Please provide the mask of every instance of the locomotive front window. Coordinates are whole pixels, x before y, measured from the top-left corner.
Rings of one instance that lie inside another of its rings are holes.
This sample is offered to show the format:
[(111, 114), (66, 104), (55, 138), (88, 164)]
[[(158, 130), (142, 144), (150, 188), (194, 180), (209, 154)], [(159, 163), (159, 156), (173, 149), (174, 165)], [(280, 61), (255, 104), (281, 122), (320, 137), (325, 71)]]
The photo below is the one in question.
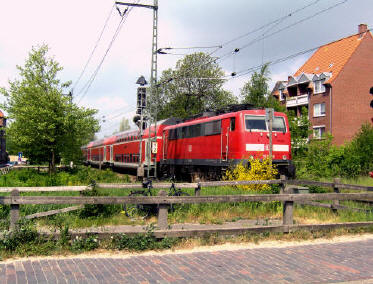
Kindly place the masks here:
[(278, 132), (286, 132), (286, 127), (285, 122), (283, 117), (274, 117), (273, 125), (272, 126), (272, 130)]
[[(247, 115), (246, 114), (245, 119), (246, 130), (255, 131), (268, 131), (268, 125), (265, 119), (265, 116), (257, 116)], [(272, 126), (272, 131), (277, 132), (286, 132), (286, 126), (285, 121), (283, 117), (274, 117), (274, 118)]]
[(246, 114), (245, 119), (246, 130), (255, 131), (266, 131), (267, 129), (266, 125), (265, 118), (264, 116), (255, 116), (247, 115)]

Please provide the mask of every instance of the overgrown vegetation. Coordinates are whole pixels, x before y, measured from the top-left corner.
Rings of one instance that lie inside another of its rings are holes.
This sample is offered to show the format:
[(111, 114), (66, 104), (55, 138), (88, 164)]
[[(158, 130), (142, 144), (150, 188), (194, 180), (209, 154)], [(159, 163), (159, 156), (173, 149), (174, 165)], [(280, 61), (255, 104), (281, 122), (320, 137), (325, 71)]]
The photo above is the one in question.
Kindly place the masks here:
[[(141, 215), (128, 217), (122, 211), (122, 205), (87, 205), (84, 209), (52, 216), (35, 219), (31, 222), (21, 222), (19, 230), (11, 234), (7, 231), (9, 227), (9, 206), (0, 206), (0, 219), (5, 219), (0, 222), (0, 228), (3, 232), (3, 237), (0, 243), (0, 257), (34, 255), (42, 255), (66, 253), (77, 253), (101, 248), (105, 249), (134, 250), (173, 248), (194, 241), (189, 239), (182, 240), (168, 239), (159, 240), (154, 237), (153, 232), (156, 215), (150, 215), (145, 218)], [(171, 227), (178, 223), (223, 224), (227, 222), (243, 222), (243, 219), (249, 219), (248, 226), (271, 225), (281, 223), (282, 212), (283, 208), (281, 202), (242, 202), (238, 203), (217, 203), (176, 205), (169, 213), (168, 221)], [(102, 171), (89, 168), (85, 168), (67, 172), (56, 173), (55, 177), (32, 170), (12, 171), (13, 178), (6, 181), (18, 186), (24, 183), (30, 186), (34, 186), (33, 182), (44, 185), (60, 185), (67, 182), (72, 185), (81, 184), (88, 184), (95, 180), (102, 182), (127, 182), (129, 177), (116, 174), (108, 170)], [(357, 212), (346, 210), (335, 212), (325, 208), (317, 208), (310, 206), (296, 205), (294, 209), (294, 220), (296, 224), (331, 223), (363, 221), (373, 221), (373, 213), (363, 211)], [(100, 240), (97, 235), (91, 235), (72, 237), (73, 229), (109, 225), (131, 225), (149, 226), (146, 234), (133, 237), (126, 235), (114, 235), (111, 239)], [(261, 193), (278, 193), (278, 185), (267, 188), (215, 187), (203, 188), (200, 195), (223, 195)], [(255, 241), (280, 237), (280, 235), (266, 233), (261, 235), (251, 234), (230, 238), (215, 235), (197, 239), (198, 244), (211, 244), (234, 240)], [(268, 173), (276, 174), (273, 168), (269, 170), (264, 159), (264, 163), (256, 163), (252, 161), (251, 168), (242, 170), (246, 174), (253, 171), (249, 176), (253, 179), (271, 179)], [(130, 189), (106, 189), (96, 187), (91, 191), (84, 193), (90, 196), (126, 196), (130, 193)], [(21, 217), (34, 213), (60, 208), (68, 205), (21, 205)], [(36, 231), (36, 227), (61, 232), (60, 237), (56, 239), (41, 237)], [(48, 192), (44, 193), (22, 193), (22, 195), (52, 195), (77, 196), (78, 192)], [(370, 206), (348, 201), (343, 201), (341, 205), (369, 210)], [(331, 192), (329, 188), (311, 187), (309, 191), (314, 193)], [(294, 234), (294, 238), (312, 237), (315, 233), (305, 233), (300, 235)], [(193, 189), (184, 189), (188, 194), (193, 195)], [(158, 190), (152, 189), (155, 196)], [(2, 176), (0, 182), (5, 182)], [(288, 239), (288, 234), (283, 236)]]
[(129, 236), (125, 234), (119, 234), (106, 239), (99, 239), (97, 235), (91, 234), (83, 235), (72, 237), (67, 229), (62, 233), (59, 239), (43, 236), (37, 233), (35, 226), (28, 222), (21, 222), (18, 230), (11, 233), (5, 231), (0, 238), (0, 260), (16, 256), (20, 257), (24, 256), (51, 255), (61, 254), (65, 255), (70, 253), (75, 254), (100, 249), (135, 251), (174, 249), (178, 248), (182, 249), (200, 246), (214, 245), (227, 243), (250, 243), (259, 244), (260, 242), (277, 240), (286, 241), (298, 241), (324, 238), (328, 239), (344, 235), (352, 234), (373, 233), (373, 226), (364, 228), (338, 229), (327, 230), (311, 232), (312, 231), (298, 231), (285, 234), (283, 233), (248, 233), (232, 236), (227, 236), (216, 234), (212, 234), (196, 238), (171, 238), (155, 239), (153, 232), (154, 226), (148, 226), (146, 233), (134, 236)]
[(35, 186), (59, 186), (66, 185), (64, 186), (81, 185), (88, 185), (92, 183), (92, 181), (100, 182), (123, 183), (129, 182), (129, 178), (128, 175), (119, 175), (109, 169), (103, 170), (99, 170), (88, 167), (78, 167), (73, 169), (69, 169), (57, 172), (51, 175), (45, 172), (38, 172), (37, 170), (33, 169), (11, 170), (8, 174), (0, 176), (0, 187)]
[(332, 145), (332, 136), (327, 134), (324, 139), (318, 140), (313, 140), (309, 143), (307, 152), (300, 157), (304, 162), (297, 170), (297, 175), (303, 177), (313, 177), (320, 178), (341, 177), (356, 178), (361, 175), (367, 175), (369, 171), (373, 171), (373, 125), (365, 124), (359, 131), (351, 141), (341, 146)]
[(40, 235), (37, 231), (35, 225), (30, 222), (26, 222), (22, 220), (16, 230), (11, 232), (5, 230), (0, 237), (0, 259), (12, 256), (48, 255), (66, 253), (79, 253), (94, 250), (99, 248), (106, 249), (110, 249), (136, 251), (167, 249), (171, 248), (179, 243), (180, 239), (170, 238), (156, 239), (153, 234), (154, 226), (149, 226), (146, 233), (133, 236), (128, 236), (124, 234), (116, 235), (109, 239), (100, 240), (96, 234), (89, 234), (72, 237), (67, 227), (63, 225), (59, 238), (47, 237)]

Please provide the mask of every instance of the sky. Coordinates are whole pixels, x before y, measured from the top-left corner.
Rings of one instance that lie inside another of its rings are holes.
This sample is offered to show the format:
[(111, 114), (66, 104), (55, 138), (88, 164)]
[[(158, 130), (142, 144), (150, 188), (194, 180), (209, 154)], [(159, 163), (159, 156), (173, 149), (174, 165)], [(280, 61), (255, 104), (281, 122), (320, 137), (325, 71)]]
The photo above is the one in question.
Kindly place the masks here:
[[(99, 138), (111, 134), (119, 129), (119, 122), (124, 116), (131, 121), (135, 113), (137, 78), (143, 75), (148, 81), (150, 76), (153, 13), (151, 9), (137, 8), (130, 9), (114, 41), (112, 41), (121, 18), (112, 0), (70, 0), (58, 1), (36, 0), (19, 0), (17, 1), (2, 1), (0, 12), (0, 87), (8, 87), (8, 81), (18, 78), (17, 64), (22, 67), (32, 48), (46, 43), (49, 47), (49, 53), (64, 69), (59, 73), (61, 81), (72, 81), (74, 101), (81, 106), (98, 109), (98, 117), (101, 123), (101, 131), (95, 135)], [(209, 53), (215, 57), (229, 79), (223, 86), (238, 97), (242, 86), (251, 78), (251, 72), (242, 76), (230, 77), (231, 72), (240, 73), (253, 67), (317, 47), (356, 33), (360, 23), (368, 24), (368, 28), (373, 27), (373, 0), (237, 0), (233, 1), (213, 0), (159, 0), (158, 21), (158, 48), (210, 47), (201, 49), (176, 49), (168, 51), (173, 55), (158, 55), (158, 79), (164, 70), (175, 67), (176, 62), (186, 54), (201, 51)], [(312, 52), (308, 52), (284, 62), (270, 66), (271, 88), (277, 80), (285, 80), (291, 75), (305, 62)], [(89, 88), (84, 88), (102, 60), (102, 64)], [(131, 3), (154, 4), (149, 0), (127, 0)], [(125, 6), (118, 6), (122, 12)], [(233, 53), (237, 47), (241, 51)], [(0, 102), (4, 101), (4, 97), (0, 97)], [(223, 46), (217, 49), (213, 46)]]

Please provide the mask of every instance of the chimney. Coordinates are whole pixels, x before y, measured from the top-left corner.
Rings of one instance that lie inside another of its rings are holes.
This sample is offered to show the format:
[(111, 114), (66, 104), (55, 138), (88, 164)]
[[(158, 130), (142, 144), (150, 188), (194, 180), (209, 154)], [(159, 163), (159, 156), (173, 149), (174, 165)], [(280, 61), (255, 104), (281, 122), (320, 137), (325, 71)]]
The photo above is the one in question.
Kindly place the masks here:
[(358, 25), (358, 28), (359, 38), (362, 38), (367, 31), (367, 25), (365, 24), (362, 24)]

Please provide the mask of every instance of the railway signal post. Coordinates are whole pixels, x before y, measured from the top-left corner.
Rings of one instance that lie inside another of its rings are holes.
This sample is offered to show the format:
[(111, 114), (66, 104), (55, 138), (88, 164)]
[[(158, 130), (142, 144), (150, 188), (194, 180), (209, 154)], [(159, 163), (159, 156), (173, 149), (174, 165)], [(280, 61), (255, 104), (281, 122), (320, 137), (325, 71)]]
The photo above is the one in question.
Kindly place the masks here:
[[(155, 178), (157, 177), (156, 160), (155, 155), (152, 154), (153, 151), (151, 149), (153, 144), (157, 146), (157, 138), (156, 134), (157, 120), (158, 95), (155, 89), (157, 84), (157, 53), (158, 47), (157, 43), (158, 35), (158, 0), (154, 0), (153, 5), (148, 5), (133, 3), (115, 2), (116, 5), (120, 5), (129, 6), (135, 7), (148, 8), (153, 10), (153, 23), (152, 46), (151, 68), (150, 85), (150, 99), (155, 100), (154, 105), (154, 109), (151, 109), (150, 105), (147, 101), (147, 113), (149, 116), (149, 128), (148, 147), (145, 147), (146, 151), (147, 171), (147, 175), (149, 178), (153, 169), (154, 177)], [(154, 121), (154, 133), (151, 130), (152, 121)], [(150, 136), (154, 134), (154, 138)], [(140, 143), (140, 149), (142, 144)], [(146, 98), (149, 100), (149, 97)], [(141, 164), (141, 158), (140, 161)]]
[(266, 118), (267, 122), (268, 120), (268, 129), (269, 147), (269, 158), (271, 165), (272, 163), (272, 154), (273, 150), (272, 135), (273, 122), (274, 110), (273, 108), (266, 108), (265, 110)]

